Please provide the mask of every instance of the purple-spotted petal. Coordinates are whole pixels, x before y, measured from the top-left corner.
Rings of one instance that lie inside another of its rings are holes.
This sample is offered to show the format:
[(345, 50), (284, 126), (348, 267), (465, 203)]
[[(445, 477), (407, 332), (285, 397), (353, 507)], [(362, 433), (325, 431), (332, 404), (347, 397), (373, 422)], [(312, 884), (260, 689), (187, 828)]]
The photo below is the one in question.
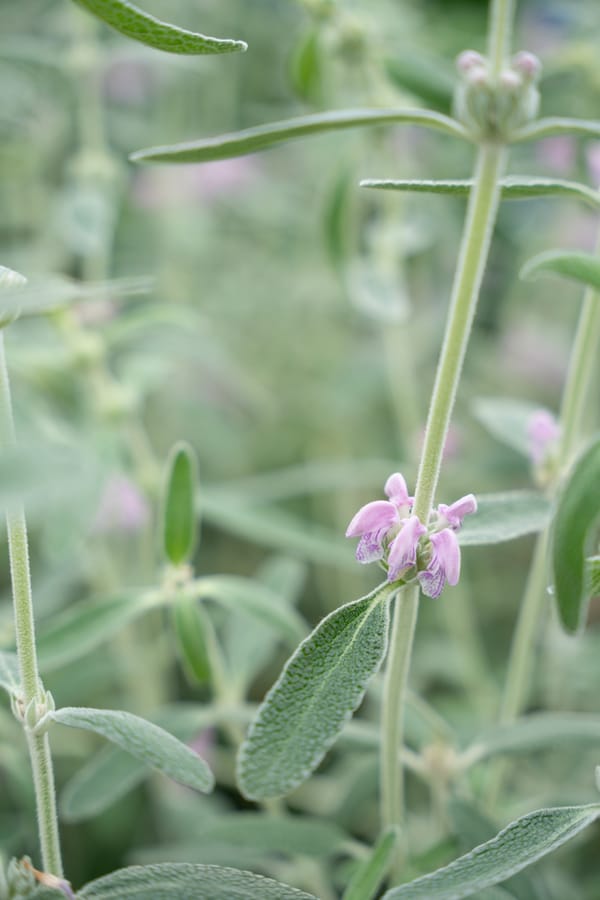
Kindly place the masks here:
[(423, 594), (432, 598), (436, 598), (440, 596), (446, 583), (445, 575), (440, 566), (434, 571), (428, 570), (418, 573), (418, 578)]
[(384, 550), (383, 543), (387, 530), (382, 528), (380, 531), (366, 533), (360, 539), (356, 551), (356, 560), (362, 564), (366, 564), (379, 560), (383, 557)]
[(388, 573), (388, 581), (395, 581), (400, 575), (403, 570), (415, 565), (417, 548), (420, 538), (427, 530), (417, 516), (410, 516), (405, 522), (390, 546), (388, 557), (389, 568)]
[(372, 501), (361, 508), (352, 519), (346, 531), (346, 537), (354, 537), (373, 532), (377, 532), (383, 529), (387, 530), (393, 524), (396, 519), (397, 513), (395, 506), (389, 501)]
[(438, 514), (440, 518), (446, 521), (451, 528), (456, 529), (461, 527), (463, 518), (467, 515), (477, 512), (477, 502), (474, 494), (468, 494), (456, 501), (451, 505), (441, 504), (438, 505)]
[(412, 503), (413, 498), (409, 497), (406, 482), (403, 476), (399, 473), (393, 473), (387, 480), (384, 489), (385, 493), (396, 506), (402, 506)]
[(449, 528), (445, 528), (441, 531), (430, 536), (431, 546), (431, 558), (426, 570), (418, 574), (418, 579), (424, 594), (431, 597), (436, 598), (441, 594), (446, 582), (451, 585), (457, 585), (460, 574), (460, 550), (456, 533)]

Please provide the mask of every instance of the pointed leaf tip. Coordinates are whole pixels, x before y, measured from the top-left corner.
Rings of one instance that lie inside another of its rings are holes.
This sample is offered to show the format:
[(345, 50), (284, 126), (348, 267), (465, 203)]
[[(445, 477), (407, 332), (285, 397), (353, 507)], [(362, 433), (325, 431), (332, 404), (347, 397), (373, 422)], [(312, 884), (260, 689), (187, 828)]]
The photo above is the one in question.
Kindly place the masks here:
[(192, 447), (185, 442), (178, 442), (171, 450), (167, 461), (163, 507), (163, 547), (165, 555), (172, 565), (178, 566), (189, 561), (194, 553), (196, 538), (196, 523), (195, 500), (197, 473), (196, 459)]

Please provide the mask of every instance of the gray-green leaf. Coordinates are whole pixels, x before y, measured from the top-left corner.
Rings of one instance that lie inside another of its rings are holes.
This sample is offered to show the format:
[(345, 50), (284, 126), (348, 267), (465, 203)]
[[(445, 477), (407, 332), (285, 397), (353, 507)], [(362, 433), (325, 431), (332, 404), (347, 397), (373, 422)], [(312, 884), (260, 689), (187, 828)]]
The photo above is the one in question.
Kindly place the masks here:
[(81, 6), (125, 36), (160, 50), (170, 53), (192, 55), (219, 54), (247, 50), (247, 45), (244, 41), (214, 38), (198, 33), (189, 31), (161, 21), (139, 9), (127, 0), (74, 0)]
[(600, 261), (596, 255), (579, 252), (547, 251), (532, 258), (521, 268), (520, 277), (524, 279), (533, 280), (541, 276), (554, 274), (590, 287), (597, 291), (600, 290)]
[(551, 551), (555, 597), (561, 621), (568, 632), (574, 633), (585, 624), (589, 585), (586, 578), (586, 557), (589, 551), (588, 545), (600, 515), (600, 437), (597, 437), (578, 458), (561, 490), (558, 500), (552, 535)]
[(122, 711), (74, 707), (65, 707), (48, 714), (52, 720), (66, 726), (92, 731), (104, 737), (122, 749), (178, 782), (203, 792), (210, 792), (214, 785), (214, 778), (206, 762), (191, 749), (161, 728), (135, 715)]
[[(596, 209), (600, 205), (600, 192), (580, 183), (560, 179), (542, 178), (531, 176), (510, 176), (500, 180), (502, 200), (525, 200), (533, 198), (560, 197), (568, 197), (582, 200)], [(423, 193), (433, 193), (458, 196), (467, 196), (473, 184), (472, 180), (405, 180), (383, 179), (366, 179), (360, 182), (360, 186), (373, 189)]]
[(172, 145), (148, 148), (131, 154), (130, 159), (135, 162), (195, 163), (229, 158), (263, 150), (289, 140), (314, 134), (350, 128), (388, 124), (416, 124), (442, 131), (456, 137), (467, 138), (467, 134), (461, 125), (449, 117), (424, 109), (354, 109), (319, 113), (254, 127), (235, 133)]
[(473, 412), (476, 418), (486, 429), (493, 436), (506, 445), (512, 448), (526, 457), (530, 457), (531, 443), (528, 433), (528, 427), (532, 416), (541, 409), (539, 404), (534, 404), (512, 398), (496, 397), (482, 397), (476, 399), (473, 404)]
[(364, 696), (368, 681), (378, 669), (385, 653), (388, 627), (388, 600), (392, 590), (384, 584), (365, 597), (344, 606), (327, 616), (299, 647), (264, 700), (240, 750), (238, 772), (241, 790), (248, 798), (261, 799), (285, 795), (302, 783), (319, 764)]
[(600, 123), (596, 120), (586, 120), (574, 118), (558, 117), (548, 117), (539, 119), (511, 134), (511, 143), (537, 140), (556, 135), (571, 134), (586, 137), (600, 137)]
[(16, 653), (8, 651), (0, 651), (0, 688), (4, 689), (8, 694), (13, 695), (20, 689), (20, 678), (18, 658)]
[(148, 278), (137, 277), (118, 279), (110, 281), (85, 284), (74, 281), (62, 276), (53, 275), (42, 278), (33, 279), (22, 286), (16, 284), (3, 291), (0, 300), (0, 315), (31, 315), (45, 313), (81, 301), (139, 295), (151, 291), (154, 282)]
[(260, 875), (235, 869), (209, 865), (178, 863), (165, 863), (156, 865), (127, 867), (91, 882), (77, 893), (80, 900), (151, 900), (172, 900), (179, 897), (188, 900), (318, 900), (314, 896)]
[(376, 896), (377, 892), (389, 870), (399, 843), (400, 831), (397, 827), (392, 826), (384, 832), (375, 845), (368, 858), (358, 866), (343, 895), (343, 900), (371, 900)]
[(559, 847), (600, 817), (600, 804), (582, 806), (542, 809), (528, 814), (511, 823), (496, 836), (448, 865), (430, 874), (390, 890), (384, 896), (383, 900), (456, 900), (476, 894), (505, 880)]
[(590, 596), (600, 595), (600, 555), (589, 557), (586, 561), (586, 575)]
[(195, 499), (197, 475), (196, 461), (193, 449), (185, 442), (179, 442), (171, 450), (167, 461), (162, 514), (163, 540), (163, 547), (166, 557), (172, 565), (177, 566), (190, 561), (194, 551), (197, 536), (196, 529)]
[(465, 519), (458, 536), (461, 545), (480, 545), (504, 542), (544, 530), (549, 520), (551, 507), (550, 501), (542, 494), (534, 491), (512, 491), (486, 495), (477, 495), (478, 509), (476, 514)]

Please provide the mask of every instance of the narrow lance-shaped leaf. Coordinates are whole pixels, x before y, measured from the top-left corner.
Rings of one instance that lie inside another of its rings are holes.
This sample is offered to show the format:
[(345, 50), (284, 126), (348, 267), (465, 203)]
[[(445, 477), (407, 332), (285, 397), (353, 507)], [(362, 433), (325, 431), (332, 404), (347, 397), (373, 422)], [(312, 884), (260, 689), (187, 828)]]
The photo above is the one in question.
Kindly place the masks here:
[(512, 143), (523, 142), (531, 140), (537, 140), (552, 136), (568, 134), (586, 137), (600, 137), (600, 122), (596, 120), (587, 120), (563, 117), (549, 117), (536, 120), (530, 124), (512, 133), (510, 139)]
[(179, 863), (164, 863), (150, 866), (134, 866), (119, 870), (87, 884), (77, 895), (80, 900), (147, 900), (171, 900), (184, 897), (188, 900), (256, 900), (318, 900), (314, 896), (274, 880), (249, 872), (211, 865)]
[(70, 305), (76, 302), (137, 295), (151, 291), (153, 284), (152, 278), (134, 277), (87, 284), (80, 283), (58, 275), (46, 277), (33, 279), (21, 287), (17, 284), (7, 285), (0, 297), (0, 316), (15, 315), (20, 316), (42, 314)]
[(542, 531), (548, 523), (550, 516), (551, 504), (543, 494), (533, 491), (513, 491), (493, 494), (477, 496), (478, 508), (476, 516), (466, 518), (458, 536), (461, 545), (481, 545), (498, 543), (511, 540), (530, 534)]
[[(600, 205), (600, 192), (580, 183), (560, 179), (542, 178), (531, 176), (511, 176), (500, 180), (502, 200), (525, 200), (533, 198), (564, 197), (579, 199), (596, 208)], [(473, 185), (473, 180), (405, 180), (383, 179), (366, 179), (360, 182), (360, 187), (393, 191), (440, 194), (467, 197)]]
[(548, 275), (557, 275), (590, 287), (597, 291), (600, 291), (600, 260), (595, 255), (578, 252), (548, 251), (535, 256), (524, 265), (520, 273), (521, 278), (531, 280)]
[(457, 900), (474, 895), (481, 896), (484, 890), (502, 882), (556, 849), (576, 835), (600, 817), (600, 804), (582, 806), (542, 809), (528, 814), (511, 823), (496, 836), (448, 865), (430, 874), (390, 890), (384, 896), (383, 900)]
[(172, 608), (172, 624), (179, 654), (185, 671), (191, 683), (204, 684), (210, 681), (211, 671), (207, 641), (206, 624), (204, 620), (206, 612), (198, 602), (192, 598), (182, 595), (175, 599)]
[(393, 590), (384, 584), (365, 597), (344, 606), (327, 616), (299, 647), (264, 700), (240, 750), (238, 768), (240, 788), (248, 798), (259, 799), (281, 796), (291, 791), (303, 782), (319, 764), (364, 696), (368, 681), (378, 669), (385, 653), (388, 625), (388, 599)]
[(600, 555), (591, 557), (586, 560), (586, 573), (590, 596), (600, 595)]
[(205, 761), (191, 749), (161, 728), (135, 715), (122, 711), (72, 707), (65, 707), (48, 714), (48, 718), (65, 726), (87, 730), (97, 733), (127, 752), (180, 783), (203, 792), (210, 792), (214, 785), (214, 778)]
[(394, 855), (399, 845), (400, 831), (397, 827), (393, 826), (384, 831), (367, 859), (359, 865), (343, 895), (343, 900), (373, 900), (376, 896), (379, 889), (391, 866)]
[(561, 490), (557, 505), (552, 536), (552, 565), (554, 581), (554, 592), (561, 621), (567, 631), (574, 633), (584, 625), (589, 597), (589, 584), (586, 578), (586, 559), (589, 544), (600, 515), (600, 437), (594, 440), (577, 460)]
[(164, 22), (144, 12), (127, 0), (73, 0), (78, 4), (125, 36), (163, 51), (177, 54), (194, 55), (219, 54), (247, 50), (247, 44), (243, 41), (210, 37), (199, 33), (189, 31)]
[(173, 447), (167, 460), (162, 519), (164, 552), (171, 565), (178, 566), (190, 560), (195, 549), (196, 535), (195, 493), (196, 489), (196, 462), (193, 450), (186, 442), (180, 442)]
[(130, 159), (135, 162), (197, 163), (229, 158), (263, 150), (289, 140), (315, 134), (350, 128), (380, 125), (407, 124), (416, 124), (442, 131), (456, 137), (468, 139), (467, 132), (459, 123), (448, 117), (428, 110), (414, 109), (395, 110), (391, 109), (353, 109), (325, 112), (249, 128), (239, 132), (172, 145), (148, 148), (131, 154)]

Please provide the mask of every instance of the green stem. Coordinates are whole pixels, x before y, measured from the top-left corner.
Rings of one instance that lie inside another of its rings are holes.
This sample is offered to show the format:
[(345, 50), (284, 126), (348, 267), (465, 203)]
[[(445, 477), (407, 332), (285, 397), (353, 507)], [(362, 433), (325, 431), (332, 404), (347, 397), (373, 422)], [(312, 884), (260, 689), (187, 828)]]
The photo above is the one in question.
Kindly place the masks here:
[[(31, 703), (45, 703), (45, 693), (39, 677), (32, 597), (26, 521), (22, 505), (18, 504), (6, 514), (8, 537), (17, 653), (21, 680), (23, 709), (26, 710)], [(47, 735), (35, 735), (25, 726), (26, 734), (34, 781), (38, 825), (44, 870), (59, 877), (63, 876), (52, 762)], [(3, 331), (0, 331), (0, 448), (15, 447), (15, 433), (9, 382), (5, 356)]]
[(491, 25), (488, 40), (488, 57), (490, 62), (492, 74), (494, 78), (498, 77), (509, 55), (512, 41), (512, 32), (515, 8), (515, 0), (493, 0), (491, 10), (490, 21)]
[[(453, 289), (444, 341), (439, 362), (428, 419), (415, 496), (414, 512), (423, 523), (428, 521), (438, 481), (443, 452), (490, 244), (499, 200), (499, 181), (504, 171), (506, 151), (502, 146), (484, 145), (479, 151)], [(397, 748), (403, 744), (403, 706), (418, 609), (418, 587), (412, 587), (399, 595), (395, 612), (384, 686), (382, 732), (381, 785), (382, 828), (403, 823), (403, 778), (397, 762)]]

